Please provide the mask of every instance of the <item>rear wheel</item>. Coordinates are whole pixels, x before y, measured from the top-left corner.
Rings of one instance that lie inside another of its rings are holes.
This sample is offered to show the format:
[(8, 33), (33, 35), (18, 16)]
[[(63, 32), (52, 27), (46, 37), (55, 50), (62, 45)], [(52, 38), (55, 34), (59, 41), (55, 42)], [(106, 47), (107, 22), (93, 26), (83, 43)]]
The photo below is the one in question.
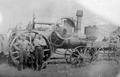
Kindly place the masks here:
[(33, 46), (30, 41), (29, 39), (30, 39), (29, 35), (27, 35), (27, 32), (22, 32), (24, 33), (21, 33), (15, 37), (14, 38), (10, 44), (9, 49), (10, 47), (9, 54), (9, 64), (11, 64), (17, 67), (19, 69), (17, 70), (22, 70), (24, 67), (26, 63), (25, 62), (27, 55), (28, 57), (29, 51), (33, 51)]
[[(50, 58), (51, 54), (51, 49), (52, 51), (49, 41), (46, 39), (47, 38), (37, 32), (33, 31), (28, 32), (27, 30), (27, 32), (23, 32), (15, 37), (10, 44), (10, 49), (9, 53), (10, 61), (9, 59), (10, 64), (17, 66), (18, 69), (20, 70), (27, 67), (37, 70), (39, 70), (44, 62), (45, 62)], [(36, 46), (34, 43), (35, 38), (39, 36), (40, 38), (41, 39), (36, 39), (40, 42), (39, 45)], [(25, 38), (20, 38), (23, 36)]]

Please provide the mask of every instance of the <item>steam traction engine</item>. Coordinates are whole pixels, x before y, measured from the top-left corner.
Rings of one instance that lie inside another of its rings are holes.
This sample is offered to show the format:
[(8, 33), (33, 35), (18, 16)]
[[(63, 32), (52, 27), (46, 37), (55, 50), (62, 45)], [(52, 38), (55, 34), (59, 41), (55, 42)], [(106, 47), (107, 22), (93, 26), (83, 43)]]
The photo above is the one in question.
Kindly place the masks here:
[[(80, 38), (78, 32), (81, 21), (82, 13), (83, 15), (82, 11), (78, 11), (77, 14), (77, 21), (76, 25), (75, 22), (70, 18), (62, 18), (61, 20), (63, 23), (64, 24), (60, 23), (36, 23), (33, 18), (33, 23), (28, 25), (28, 27), (24, 30), (22, 30), (12, 33), (9, 41), (9, 63), (15, 66), (20, 70), (26, 68), (31, 68), (35, 70), (39, 70), (43, 68), (45, 68), (44, 67), (46, 63), (50, 58), (52, 54), (53, 53), (58, 52), (55, 50), (59, 49), (63, 49), (66, 50), (64, 56), (65, 54), (65, 58), (68, 64), (69, 63), (70, 63), (74, 65), (79, 65), (83, 64), (87, 62), (89, 63), (93, 61), (97, 57), (97, 53), (96, 53), (98, 48), (94, 47), (93, 46), (93, 42), (88, 40), (85, 38)], [(36, 28), (36, 24), (43, 25), (49, 25), (49, 26), (53, 25), (54, 27), (55, 28), (50, 31), (46, 32), (44, 31), (40, 31), (42, 30), (41, 27)], [(73, 33), (72, 31), (73, 29)]]

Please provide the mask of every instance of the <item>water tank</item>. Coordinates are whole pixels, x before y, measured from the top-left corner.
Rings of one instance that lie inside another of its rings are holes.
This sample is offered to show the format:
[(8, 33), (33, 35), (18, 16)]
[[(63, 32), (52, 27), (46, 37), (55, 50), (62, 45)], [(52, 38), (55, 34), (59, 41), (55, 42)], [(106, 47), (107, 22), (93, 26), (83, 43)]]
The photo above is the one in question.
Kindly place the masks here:
[(87, 39), (93, 41), (95, 41), (97, 38), (97, 33), (98, 29), (95, 25), (93, 26), (86, 26), (85, 28), (85, 32), (84, 32), (86, 36)]

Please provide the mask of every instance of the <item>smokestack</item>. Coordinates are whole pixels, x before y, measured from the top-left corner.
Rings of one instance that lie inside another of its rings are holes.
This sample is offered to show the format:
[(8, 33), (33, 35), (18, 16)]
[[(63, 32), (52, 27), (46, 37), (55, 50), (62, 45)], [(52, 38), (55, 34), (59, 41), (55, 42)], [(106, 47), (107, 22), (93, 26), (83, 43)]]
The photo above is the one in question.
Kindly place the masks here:
[(81, 30), (81, 22), (83, 15), (83, 10), (77, 10), (76, 14), (77, 18), (77, 24), (76, 22), (75, 32), (78, 32), (78, 30)]

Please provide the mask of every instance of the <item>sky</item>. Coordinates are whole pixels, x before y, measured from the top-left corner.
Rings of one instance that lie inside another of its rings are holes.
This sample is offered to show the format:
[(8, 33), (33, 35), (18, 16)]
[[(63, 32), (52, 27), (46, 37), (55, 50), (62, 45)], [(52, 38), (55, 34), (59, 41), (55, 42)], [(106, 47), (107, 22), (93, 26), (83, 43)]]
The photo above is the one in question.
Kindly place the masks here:
[[(82, 29), (84, 26), (93, 25), (101, 25), (97, 27), (100, 27), (103, 31), (107, 32), (111, 31), (114, 27), (113, 24), (120, 25), (119, 21), (120, 19), (120, 14), (119, 16), (120, 11), (119, 6), (119, 0), (0, 0), (0, 33), (5, 33), (7, 32), (9, 28), (14, 27), (17, 25), (26, 26), (32, 19), (33, 13), (35, 14), (36, 20), (36, 21), (41, 22), (56, 22), (59, 18), (64, 17), (74, 17), (75, 19), (76, 11), (76, 10), (80, 9), (84, 12), (82, 20)], [(103, 32), (102, 34), (104, 34)]]
[(119, 16), (120, 12), (120, 8), (118, 7), (120, 7), (119, 3), (120, 5), (120, 0), (77, 0), (77, 2), (81, 4), (90, 10), (99, 15), (105, 18), (106, 19), (107, 19), (116, 24), (119, 24), (120, 26), (120, 20), (119, 22), (120, 18), (120, 14)]

